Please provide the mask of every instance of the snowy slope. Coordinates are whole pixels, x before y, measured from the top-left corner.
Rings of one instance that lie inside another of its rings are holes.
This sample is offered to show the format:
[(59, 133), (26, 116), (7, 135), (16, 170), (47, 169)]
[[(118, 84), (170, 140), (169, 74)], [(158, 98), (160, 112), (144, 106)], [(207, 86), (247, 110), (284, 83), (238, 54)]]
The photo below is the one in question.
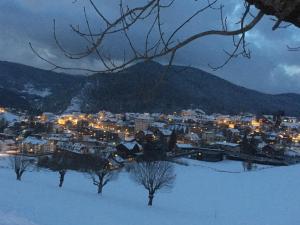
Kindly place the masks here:
[(33, 95), (45, 98), (46, 97), (52, 94), (51, 90), (49, 88), (45, 88), (41, 89), (40, 90), (35, 88), (33, 84), (29, 83), (25, 84), (24, 85), (24, 90), (20, 91), (23, 93), (26, 93), (30, 95)]
[(143, 225), (268, 225), (300, 225), (300, 194), (299, 190), (300, 182), (300, 166), (261, 169), (253, 172), (242, 172), (241, 162), (226, 162), (218, 164), (189, 161), (191, 166), (182, 166), (176, 165), (177, 178), (175, 188), (171, 191), (159, 193), (154, 200), (154, 206), (150, 208), (146, 206), (146, 193), (143, 188), (134, 184), (125, 172), (119, 175), (119, 179), (108, 184), (102, 196), (96, 195), (96, 188), (86, 176), (75, 172), (67, 173), (63, 189), (58, 188), (58, 175), (52, 172), (42, 171), (25, 173), (22, 183), (16, 181), (11, 170), (0, 167), (0, 225), (7, 225)]
[(15, 122), (20, 121), (20, 120), (19, 116), (16, 115), (9, 112), (2, 112), (4, 113), (0, 113), (0, 119), (4, 119), (6, 121), (10, 123), (11, 122)]

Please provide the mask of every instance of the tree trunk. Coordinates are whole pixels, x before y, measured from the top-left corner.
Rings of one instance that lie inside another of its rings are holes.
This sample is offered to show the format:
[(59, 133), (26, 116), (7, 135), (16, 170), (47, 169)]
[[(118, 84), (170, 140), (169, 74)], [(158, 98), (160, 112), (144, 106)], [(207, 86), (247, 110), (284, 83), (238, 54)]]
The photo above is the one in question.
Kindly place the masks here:
[(100, 194), (101, 196), (103, 188), (105, 184), (104, 183), (104, 176), (102, 175), (98, 175), (99, 180), (98, 187), (98, 194)]
[(21, 174), (19, 173), (17, 173), (17, 180), (20, 181), (21, 181)]
[(60, 177), (59, 187), (62, 187), (63, 186), (64, 178), (66, 172), (64, 171), (59, 171)]
[(21, 174), (20, 170), (16, 169), (18, 170), (15, 170), (16, 175), (16, 179), (19, 181), (21, 181), (22, 172)]
[(300, 27), (300, 12), (299, 14), (300, 6), (300, 0), (247, 0), (248, 3), (255, 5), (258, 9), (262, 10), (265, 14), (270, 15), (276, 16), (278, 20), (292, 23), (293, 24), (298, 27)]
[(153, 202), (154, 194), (153, 192), (149, 192), (148, 201), (148, 206), (152, 206)]
[(101, 196), (102, 192), (103, 187), (101, 183), (99, 183), (98, 188), (98, 194), (100, 194)]

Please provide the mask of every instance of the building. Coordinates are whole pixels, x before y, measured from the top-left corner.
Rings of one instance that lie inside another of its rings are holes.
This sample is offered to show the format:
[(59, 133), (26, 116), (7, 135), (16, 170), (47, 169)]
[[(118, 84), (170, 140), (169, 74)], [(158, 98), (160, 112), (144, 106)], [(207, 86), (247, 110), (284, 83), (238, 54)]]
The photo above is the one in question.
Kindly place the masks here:
[(44, 154), (51, 153), (55, 151), (56, 147), (52, 142), (42, 139), (37, 138), (37, 137), (30, 136), (25, 139), (22, 142), (20, 146), (20, 151), (21, 153), (38, 155), (40, 154)]
[(216, 136), (215, 132), (209, 131), (207, 131), (203, 133), (202, 136), (202, 141), (205, 143), (209, 144), (215, 142)]
[(240, 150), (240, 145), (235, 143), (225, 142), (215, 142), (214, 145), (215, 146), (223, 150), (227, 151), (236, 152), (240, 152), (241, 148)]
[(147, 130), (154, 121), (153, 118), (152, 118), (149, 116), (143, 115), (145, 116), (141, 116), (135, 119), (135, 130), (136, 134), (137, 132)]
[(125, 159), (126, 158), (134, 158), (136, 155), (137, 154), (141, 152), (142, 148), (142, 147), (139, 143), (134, 140), (135, 141), (127, 142), (123, 142), (117, 146), (116, 145), (117, 153), (118, 155)]
[(197, 153), (196, 158), (198, 160), (210, 162), (218, 162), (223, 160), (224, 158), (224, 154), (221, 152), (209, 150), (202, 150), (201, 152)]

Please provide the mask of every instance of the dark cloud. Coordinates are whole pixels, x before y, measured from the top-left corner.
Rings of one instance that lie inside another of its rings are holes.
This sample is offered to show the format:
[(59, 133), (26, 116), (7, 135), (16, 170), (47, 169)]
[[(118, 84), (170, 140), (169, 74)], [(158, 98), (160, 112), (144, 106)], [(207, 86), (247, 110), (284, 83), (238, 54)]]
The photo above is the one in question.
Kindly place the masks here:
[[(66, 60), (58, 50), (55, 45), (52, 34), (53, 18), (57, 20), (57, 33), (64, 46), (75, 51), (81, 51), (85, 46), (83, 40), (74, 36), (69, 28), (69, 24), (77, 24), (84, 29), (84, 17), (82, 7), (86, 8), (94, 30), (99, 30), (103, 24), (99, 24), (99, 19), (86, 0), (61, 0), (11, 0), (0, 2), (0, 47), (1, 51), (0, 60), (14, 61), (44, 68), (49, 68), (29, 50), (28, 42), (32, 42), (39, 52), (53, 61), (62, 63), (66, 66), (78, 66), (94, 68), (99, 68), (99, 64), (96, 58), (91, 57), (77, 62)], [(293, 27), (293, 26), (275, 31), (270, 30), (273, 24), (270, 17), (265, 17), (257, 27), (247, 34), (253, 56), (250, 60), (242, 58), (236, 59), (222, 69), (214, 72), (216, 75), (240, 85), (261, 91), (272, 93), (291, 92), (300, 93), (300, 52), (288, 52), (286, 45), (300, 46), (300, 30)], [(208, 66), (209, 63), (217, 66), (225, 60), (223, 49), (229, 50), (233, 48), (231, 39), (220, 37), (209, 37), (195, 42), (178, 52), (175, 60), (176, 64), (194, 66), (212, 72)], [(201, 1), (188, 0), (186, 1), (177, 1), (173, 8), (165, 11), (163, 27), (166, 33), (178, 25), (180, 21), (194, 11), (201, 5)], [(196, 20), (183, 29), (178, 38), (185, 37), (200, 30), (219, 27), (219, 13), (213, 10), (204, 13)], [(226, 7), (225, 12), (232, 24), (237, 21), (242, 12), (241, 1), (233, 0), (222, 0)], [(135, 44), (139, 48), (144, 47), (143, 38), (146, 31), (150, 24), (144, 21), (131, 30), (130, 34)], [(103, 0), (96, 3), (108, 18), (113, 18), (118, 15), (118, 1), (110, 0)], [(108, 48), (115, 58), (120, 58), (123, 54), (123, 48), (126, 40), (114, 35), (107, 43)], [(131, 1), (127, 0), (131, 4), (141, 4), (141, 0)]]

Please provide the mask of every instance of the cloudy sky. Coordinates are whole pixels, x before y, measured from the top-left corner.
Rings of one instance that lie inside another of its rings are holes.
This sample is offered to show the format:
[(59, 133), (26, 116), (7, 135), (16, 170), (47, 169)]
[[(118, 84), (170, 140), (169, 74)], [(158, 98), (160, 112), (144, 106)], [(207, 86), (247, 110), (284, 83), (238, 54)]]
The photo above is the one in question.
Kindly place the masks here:
[[(226, 58), (222, 49), (229, 50), (233, 48), (231, 38), (208, 37), (198, 41), (179, 51), (175, 59), (176, 64), (192, 66), (206, 70), (239, 85), (269, 93), (295, 92), (300, 94), (300, 52), (289, 52), (286, 46), (300, 46), (300, 29), (293, 26), (283, 29), (272, 31), (273, 22), (271, 17), (266, 16), (247, 36), (252, 55), (252, 59), (239, 58), (232, 61), (225, 67), (217, 71), (212, 71), (207, 64), (220, 65)], [(99, 30), (103, 24), (99, 23), (98, 17), (90, 6), (87, 0), (0, 0), (0, 60), (12, 61), (43, 68), (50, 68), (30, 51), (28, 43), (31, 42), (42, 55), (53, 61), (69, 66), (96, 68), (100, 65), (95, 58), (91, 57), (78, 61), (71, 61), (66, 59), (57, 48), (53, 39), (52, 29), (53, 25), (53, 19), (56, 19), (58, 36), (63, 44), (71, 50), (80, 50), (84, 46), (81, 39), (74, 37), (69, 27), (70, 24), (83, 26), (84, 19), (83, 6), (86, 7), (93, 29)], [(190, 14), (199, 8), (204, 0), (177, 0), (173, 7), (164, 11), (164, 22), (163, 27), (166, 33), (171, 30)], [(179, 38), (204, 30), (219, 27), (219, 13), (215, 10), (209, 10), (202, 14), (179, 34)], [(226, 15), (230, 24), (234, 24), (240, 16), (243, 8), (240, 0), (219, 0), (224, 3)], [(94, 0), (106, 16), (112, 19), (118, 15), (118, 0)], [(134, 28), (130, 34), (136, 46), (144, 46), (143, 35), (150, 23), (146, 21)], [(115, 57), (124, 49), (124, 38), (112, 37), (107, 46)], [(145, 0), (126, 0), (132, 4), (140, 4)]]

